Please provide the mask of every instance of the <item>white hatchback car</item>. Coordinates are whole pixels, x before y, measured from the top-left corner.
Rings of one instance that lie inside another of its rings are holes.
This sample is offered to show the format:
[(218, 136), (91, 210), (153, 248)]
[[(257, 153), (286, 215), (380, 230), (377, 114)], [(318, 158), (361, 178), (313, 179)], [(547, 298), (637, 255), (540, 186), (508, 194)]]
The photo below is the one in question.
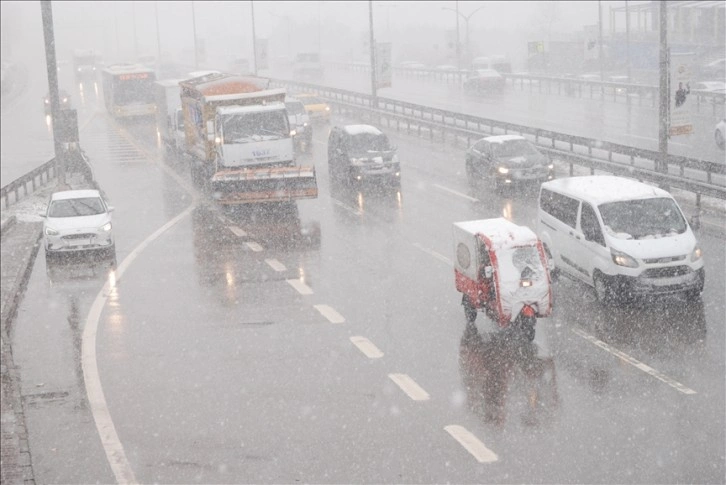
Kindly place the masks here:
[(43, 231), (46, 259), (48, 263), (65, 254), (76, 253), (89, 253), (100, 254), (115, 262), (115, 245), (112, 228), (111, 213), (114, 209), (107, 204), (98, 190), (71, 190), (52, 193), (46, 212), (40, 216), (44, 217)]

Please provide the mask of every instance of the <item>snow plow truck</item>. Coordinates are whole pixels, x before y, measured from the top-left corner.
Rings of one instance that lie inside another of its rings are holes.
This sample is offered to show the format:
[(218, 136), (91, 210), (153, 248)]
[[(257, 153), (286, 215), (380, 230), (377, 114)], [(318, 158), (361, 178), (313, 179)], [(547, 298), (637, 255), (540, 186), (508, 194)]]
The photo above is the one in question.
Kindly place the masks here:
[(317, 197), (318, 191), (314, 166), (297, 166), (294, 157), (293, 137), (284, 103), (286, 89), (269, 89), (269, 79), (220, 73), (214, 73), (180, 82), (182, 111), (184, 120), (184, 153), (190, 159), (192, 181), (209, 192), (222, 205), (233, 205), (249, 203), (280, 202)]

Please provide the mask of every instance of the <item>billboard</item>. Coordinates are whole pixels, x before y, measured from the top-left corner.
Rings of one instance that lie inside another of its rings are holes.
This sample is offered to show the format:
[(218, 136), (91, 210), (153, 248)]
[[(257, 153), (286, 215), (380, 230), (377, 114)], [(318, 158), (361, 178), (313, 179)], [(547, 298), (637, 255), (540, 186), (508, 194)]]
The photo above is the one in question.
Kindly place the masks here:
[(670, 54), (669, 71), (669, 95), (670, 113), (669, 136), (687, 135), (693, 133), (693, 124), (691, 115), (694, 102), (692, 96), (690, 96), (690, 82), (692, 82), (692, 77), (691, 66), (693, 58), (693, 54)]
[(391, 43), (376, 43), (376, 78), (377, 88), (391, 87), (392, 83), (392, 66)]

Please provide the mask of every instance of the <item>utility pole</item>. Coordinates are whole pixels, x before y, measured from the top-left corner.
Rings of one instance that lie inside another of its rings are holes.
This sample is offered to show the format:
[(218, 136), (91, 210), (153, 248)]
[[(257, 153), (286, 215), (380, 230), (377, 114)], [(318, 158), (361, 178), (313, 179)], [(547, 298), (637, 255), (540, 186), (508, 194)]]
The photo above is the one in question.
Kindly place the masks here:
[(196, 21), (194, 1), (192, 0), (191, 4), (192, 8), (193, 31), (194, 56), (195, 68), (197, 70), (199, 69), (198, 58), (197, 40), (196, 25)]
[(257, 77), (257, 50), (256, 37), (255, 28), (254, 5), (254, 1), (252, 0), (250, 2), (251, 13), (252, 29), (253, 51), (253, 66), (254, 64), (253, 73)]
[(459, 17), (460, 15), (458, 5), (458, 0), (456, 0), (455, 4), (456, 10), (456, 45), (457, 67), (459, 74), (462, 70), (461, 59), (460, 26)]
[(371, 86), (373, 101), (373, 107), (377, 108), (377, 90), (376, 67), (376, 60), (375, 45), (374, 34), (373, 11), (373, 4), (372, 0), (369, 0), (369, 18), (370, 40), (371, 71)]
[[(599, 51), (598, 55), (600, 72), (600, 80), (601, 82), (605, 80), (604, 78), (603, 51), (603, 36), (602, 15), (601, 0), (598, 0), (598, 16), (599, 20), (598, 24), (599, 30), (599, 36), (598, 45)], [(604, 93), (604, 86), (603, 88), (602, 88)]]
[(158, 1), (154, 1), (155, 11), (156, 32), (157, 42), (157, 63), (156, 61), (157, 67), (157, 75), (161, 76), (161, 54), (160, 33), (159, 26), (158, 5)]
[[(625, 0), (625, 6), (626, 24), (625, 22), (626, 30), (626, 71), (628, 83), (633, 83), (631, 76), (631, 71), (630, 48), (630, 18), (629, 11), (628, 0)], [(628, 97), (628, 103), (630, 103), (630, 97)]]
[(133, 33), (134, 49), (134, 60), (137, 61), (139, 56), (138, 51), (138, 44), (136, 27), (135, 6), (135, 2), (131, 0), (132, 12)]
[(668, 22), (667, 9), (667, 3), (664, 1), (659, 2), (660, 14), (660, 42), (659, 63), (660, 75), (659, 90), (660, 94), (659, 111), (659, 149), (660, 157), (656, 164), (656, 172), (667, 173), (668, 132), (669, 124), (669, 63), (670, 59), (667, 38), (667, 26)]
[(54, 149), (58, 182), (59, 186), (62, 187), (66, 185), (66, 167), (63, 147), (61, 141), (60, 112), (60, 106), (58, 88), (58, 76), (55, 47), (52, 10), (52, 5), (50, 0), (41, 0), (41, 9), (43, 29), (45, 45), (46, 63), (51, 107), (51, 121), (53, 129)]

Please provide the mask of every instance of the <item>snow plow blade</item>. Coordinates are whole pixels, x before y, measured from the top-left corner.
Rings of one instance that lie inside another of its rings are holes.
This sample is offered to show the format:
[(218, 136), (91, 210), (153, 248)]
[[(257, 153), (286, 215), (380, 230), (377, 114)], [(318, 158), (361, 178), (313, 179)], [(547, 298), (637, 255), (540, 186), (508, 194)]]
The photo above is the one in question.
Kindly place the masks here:
[(290, 201), (300, 199), (317, 198), (318, 192), (315, 170), (314, 166), (302, 167), (294, 166), (292, 167), (257, 168), (221, 171), (213, 175), (211, 182), (212, 193), (217, 202), (224, 205), (231, 205), (253, 203)]

